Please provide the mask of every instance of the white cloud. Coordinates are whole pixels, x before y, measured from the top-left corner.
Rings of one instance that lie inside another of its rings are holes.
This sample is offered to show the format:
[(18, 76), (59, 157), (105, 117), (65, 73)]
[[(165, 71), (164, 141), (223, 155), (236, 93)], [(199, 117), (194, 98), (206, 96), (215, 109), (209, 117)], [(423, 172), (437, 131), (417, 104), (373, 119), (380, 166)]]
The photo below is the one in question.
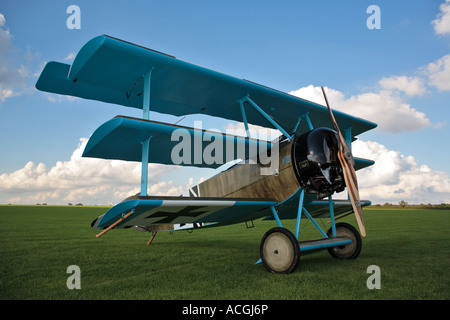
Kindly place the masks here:
[(66, 61), (73, 61), (76, 56), (76, 53), (72, 52), (68, 54), (64, 59)]
[(424, 164), (419, 164), (413, 156), (406, 156), (397, 151), (390, 150), (377, 142), (356, 140), (353, 144), (353, 153), (359, 157), (375, 160), (375, 164), (373, 166), (357, 171), (360, 194), (361, 199), (369, 199), (374, 203), (386, 203), (384, 202), (396, 203), (402, 200), (412, 204), (429, 203), (450, 203), (450, 180), (446, 173), (433, 170)]
[(4, 26), (6, 22), (4, 15), (0, 13), (0, 27)]
[(6, 21), (4, 15), (0, 13), (0, 102), (4, 102), (8, 98), (20, 95), (20, 92), (16, 89), (24, 86), (24, 71), (23, 67), (12, 66), (12, 56), (16, 49), (15, 48), (12, 43), (12, 37), (8, 29), (4, 28)]
[[(12, 173), (0, 175), (0, 202), (5, 203), (13, 202), (26, 203), (47, 203), (62, 204), (70, 202), (74, 203), (97, 204), (107, 204), (111, 202), (116, 203), (131, 195), (137, 194), (140, 190), (140, 163), (114, 160), (108, 160), (88, 158), (82, 158), (82, 153), (88, 140), (83, 138), (77, 149), (73, 153), (69, 161), (58, 161), (53, 167), (49, 168), (43, 163), (28, 162), (23, 168)], [(177, 170), (177, 167), (154, 164), (149, 164), (149, 194), (156, 195), (179, 195), (186, 189), (181, 185), (177, 185), (170, 181), (160, 181), (160, 177), (166, 173)]]
[(44, 92), (41, 93), (47, 98), (47, 100), (53, 103), (70, 102), (78, 101), (82, 99), (77, 97), (72, 96), (56, 94), (52, 93)]
[[(248, 124), (249, 132), (251, 138), (256, 139), (270, 141), (275, 139), (281, 135), (282, 133), (277, 129)], [(244, 137), (248, 136), (245, 129), (244, 123), (240, 122), (236, 123), (231, 122), (227, 122), (223, 127), (222, 133)]]
[(14, 92), (14, 91), (8, 88), (4, 88), (0, 83), (0, 101), (3, 102), (8, 98), (9, 98), (20, 95), (18, 92)]
[(429, 85), (436, 87), (438, 90), (443, 91), (450, 90), (450, 54), (448, 54), (434, 62), (428, 64), (424, 69), (424, 73), (428, 76), (429, 80)]
[(387, 90), (404, 92), (407, 96), (421, 96), (426, 93), (426, 89), (424, 84), (424, 80), (418, 77), (396, 76), (386, 78), (385, 77), (380, 80), (379, 83), (383, 89)]
[(32, 92), (31, 85), (27, 85), (27, 79), (32, 77), (35, 73), (31, 72), (31, 69), (35, 69), (34, 64), (37, 59), (40, 59), (40, 55), (36, 53), (32, 53), (28, 47), (26, 54), (20, 55), (20, 50), (13, 45), (11, 32), (6, 27), (6, 20), (3, 14), (0, 13), (0, 103), (4, 102), (9, 98), (15, 97), (27, 92)]
[[(372, 121), (378, 124), (378, 129), (393, 133), (397, 133), (409, 131), (413, 131), (430, 126), (430, 121), (424, 113), (418, 111), (402, 100), (399, 96), (395, 95), (390, 91), (384, 90), (377, 93), (364, 93), (346, 98), (344, 94), (336, 90), (329, 88), (325, 88), (328, 100), (332, 108), (358, 117)], [(310, 85), (291, 92), (290, 94), (321, 104), (325, 104), (321, 88)]]
[[(374, 122), (378, 124), (378, 129), (393, 133), (398, 133), (416, 130), (431, 126), (437, 129), (446, 126), (447, 122), (443, 121), (432, 125), (426, 114), (415, 109), (406, 101), (406, 97), (421, 96), (430, 92), (426, 90), (434, 87), (441, 91), (450, 90), (450, 54), (415, 70), (419, 76), (408, 76), (402, 75), (382, 78), (378, 83), (381, 89), (377, 92), (370, 92), (352, 96), (348, 98), (342, 93), (336, 90), (327, 88), (327, 96), (333, 108)], [(450, 34), (450, 0), (446, 0), (440, 7), (440, 12), (437, 17), (432, 23), (437, 34)], [(311, 85), (289, 93), (323, 105), (325, 105), (321, 88)]]
[[(441, 91), (445, 91), (450, 90), (450, 54), (444, 56), (436, 61), (430, 63), (425, 67), (420, 68), (424, 75), (428, 77), (429, 85), (435, 87)], [(450, 35), (450, 0), (446, 0), (443, 4), (440, 5), (440, 11), (436, 19), (432, 21), (436, 34), (446, 35)]]
[(436, 33), (439, 34), (450, 34), (450, 0), (446, 0), (446, 2), (440, 5), (440, 13), (438, 14), (436, 19), (432, 21), (432, 26), (433, 24)]
[[(68, 161), (60, 161), (50, 168), (42, 163), (36, 164), (30, 161), (21, 169), (9, 174), (0, 174), (0, 203), (35, 203), (64, 204), (68, 203), (99, 204), (118, 203), (127, 197), (140, 192), (140, 163), (111, 160), (93, 159), (80, 157), (88, 140), (81, 138), (81, 142)], [(450, 202), (450, 179), (445, 173), (432, 170), (426, 165), (418, 164), (414, 157), (402, 155), (399, 151), (389, 150), (384, 146), (376, 142), (356, 140), (353, 144), (353, 151), (355, 156), (375, 160), (376, 164), (357, 172), (361, 198), (370, 200), (374, 203), (397, 202), (403, 200), (409, 203), (437, 203)], [(179, 167), (150, 164), (149, 169), (149, 195), (167, 195), (178, 196), (184, 192), (193, 185), (193, 178), (188, 179), (185, 184), (177, 184), (172, 181), (163, 180), (164, 175), (178, 169)]]
[[(406, 156), (397, 151), (390, 150), (377, 142), (356, 140), (353, 144), (353, 152), (355, 156), (375, 160), (375, 165), (364, 169), (357, 172), (361, 198), (370, 200), (374, 203), (397, 203), (402, 200), (411, 203), (448, 203), (450, 199), (450, 180), (446, 173), (433, 170), (424, 164), (418, 164), (414, 156)], [(406, 93), (405, 86), (412, 83), (418, 85), (410, 91), (410, 95), (417, 94), (424, 89), (423, 82), (407, 77), (391, 77), (379, 82), (384, 90), (376, 93), (365, 93), (347, 98), (343, 93), (333, 89), (326, 88), (327, 97), (332, 107), (338, 110), (373, 121), (379, 124), (378, 129), (394, 133), (417, 130), (431, 125), (425, 114), (416, 110), (406, 103), (402, 99), (395, 91), (402, 91)], [(321, 88), (311, 85), (290, 93), (320, 104), (325, 104)], [(434, 126), (438, 127), (446, 124), (444, 122)], [(345, 195), (337, 195), (338, 198)]]

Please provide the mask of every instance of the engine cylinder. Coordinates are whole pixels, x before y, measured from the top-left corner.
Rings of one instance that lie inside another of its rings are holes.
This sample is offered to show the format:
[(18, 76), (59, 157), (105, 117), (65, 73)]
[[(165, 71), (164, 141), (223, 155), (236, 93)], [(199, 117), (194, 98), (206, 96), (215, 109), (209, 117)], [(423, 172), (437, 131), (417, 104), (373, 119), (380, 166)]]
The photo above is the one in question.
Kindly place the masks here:
[(292, 147), (292, 155), (294, 171), (301, 186), (307, 193), (317, 193), (319, 198), (327, 197), (335, 192), (342, 192), (345, 188), (345, 184), (342, 169), (338, 158), (339, 142), (337, 134), (335, 131), (328, 128), (317, 128), (295, 138)]

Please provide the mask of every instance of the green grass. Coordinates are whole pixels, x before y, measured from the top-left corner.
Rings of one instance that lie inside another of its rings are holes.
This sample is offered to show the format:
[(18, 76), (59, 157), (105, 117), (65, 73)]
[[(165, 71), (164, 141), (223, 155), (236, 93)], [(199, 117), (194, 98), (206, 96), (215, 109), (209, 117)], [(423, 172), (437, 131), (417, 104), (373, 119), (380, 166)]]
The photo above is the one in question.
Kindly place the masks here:
[[(264, 232), (275, 226), (275, 222), (256, 221), (254, 229), (246, 229), (245, 224), (199, 230), (193, 232), (159, 233), (150, 247), (146, 245), (150, 234), (132, 230), (113, 230), (100, 238), (95, 238), (96, 230), (91, 229), (90, 222), (108, 209), (102, 207), (39, 206), (0, 206), (0, 299), (222, 299), (284, 299), (450, 299), (450, 236), (448, 232), (450, 224), (450, 210), (404, 210), (364, 209), (368, 237), (364, 239), (361, 255), (355, 260), (340, 260), (332, 258), (326, 250), (303, 255), (298, 269), (290, 275), (275, 275), (268, 272), (262, 264), (254, 265), (259, 258), (259, 245)], [(81, 268), (81, 290), (69, 290), (66, 285), (67, 269), (72, 264)], [(378, 265), (381, 271), (381, 290), (369, 290), (366, 285), (369, 275), (366, 268), (371, 265)], [(320, 238), (319, 234), (310, 222), (302, 220), (302, 238)], [(282, 221), (290, 230), (294, 229), (295, 221)], [(353, 223), (353, 215), (341, 220)], [(318, 223), (326, 224), (325, 220)]]

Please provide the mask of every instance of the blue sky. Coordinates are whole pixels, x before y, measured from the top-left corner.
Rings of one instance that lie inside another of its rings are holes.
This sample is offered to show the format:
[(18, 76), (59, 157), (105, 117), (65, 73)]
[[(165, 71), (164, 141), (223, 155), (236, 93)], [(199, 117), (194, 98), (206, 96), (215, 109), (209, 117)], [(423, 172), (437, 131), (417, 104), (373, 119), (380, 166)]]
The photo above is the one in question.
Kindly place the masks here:
[[(312, 100), (319, 99), (317, 92), (321, 85), (329, 88), (332, 107), (379, 123), (378, 128), (359, 137), (361, 141), (354, 149), (355, 155), (376, 158), (377, 165), (359, 174), (362, 196), (377, 203), (405, 201), (413, 203), (433, 203), (450, 202), (449, 138), (450, 64), (450, 1), (421, 1), (362, 1), (196, 1), (24, 1), (2, 0), (0, 6), (0, 203), (54, 203), (81, 202), (93, 204), (117, 202), (140, 186), (125, 173), (136, 164), (120, 164), (120, 173), (114, 172), (115, 165), (87, 161), (77, 158), (85, 141), (99, 125), (119, 114), (141, 116), (139, 110), (39, 92), (33, 87), (46, 61), (71, 63), (74, 56), (85, 43), (97, 35), (106, 34), (173, 55), (179, 58), (234, 76), (247, 79)], [(155, 166), (150, 174), (157, 194), (178, 193), (192, 183), (209, 176), (215, 172)], [(81, 9), (81, 29), (67, 29), (66, 22), (70, 15), (65, 12), (72, 3)], [(381, 29), (369, 30), (365, 24), (370, 15), (365, 10), (375, 3), (380, 9)], [(174, 123), (179, 119), (154, 113), (153, 118)], [(182, 124), (189, 125), (196, 117), (188, 117)], [(105, 173), (100, 177), (94, 176), (100, 167)]]

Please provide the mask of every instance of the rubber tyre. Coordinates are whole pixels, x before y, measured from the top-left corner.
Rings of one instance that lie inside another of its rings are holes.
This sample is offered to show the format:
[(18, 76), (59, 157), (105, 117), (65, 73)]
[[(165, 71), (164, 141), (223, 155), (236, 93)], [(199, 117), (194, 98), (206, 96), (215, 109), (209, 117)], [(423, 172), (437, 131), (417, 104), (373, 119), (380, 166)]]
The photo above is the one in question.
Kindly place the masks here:
[[(333, 247), (328, 249), (328, 251), (332, 257), (342, 259), (356, 259), (359, 255), (361, 251), (362, 245), (362, 241), (359, 233), (351, 224), (341, 222), (336, 224), (336, 236), (344, 236), (352, 239), (352, 243), (348, 245), (337, 247)], [(332, 235), (332, 228), (330, 228), (327, 233), (330, 238)]]
[(279, 274), (288, 274), (295, 270), (299, 263), (300, 259), (300, 249), (298, 241), (290, 231), (284, 228), (279, 227), (275, 227), (266, 232), (261, 241), (260, 248), (261, 260), (268, 271)]

